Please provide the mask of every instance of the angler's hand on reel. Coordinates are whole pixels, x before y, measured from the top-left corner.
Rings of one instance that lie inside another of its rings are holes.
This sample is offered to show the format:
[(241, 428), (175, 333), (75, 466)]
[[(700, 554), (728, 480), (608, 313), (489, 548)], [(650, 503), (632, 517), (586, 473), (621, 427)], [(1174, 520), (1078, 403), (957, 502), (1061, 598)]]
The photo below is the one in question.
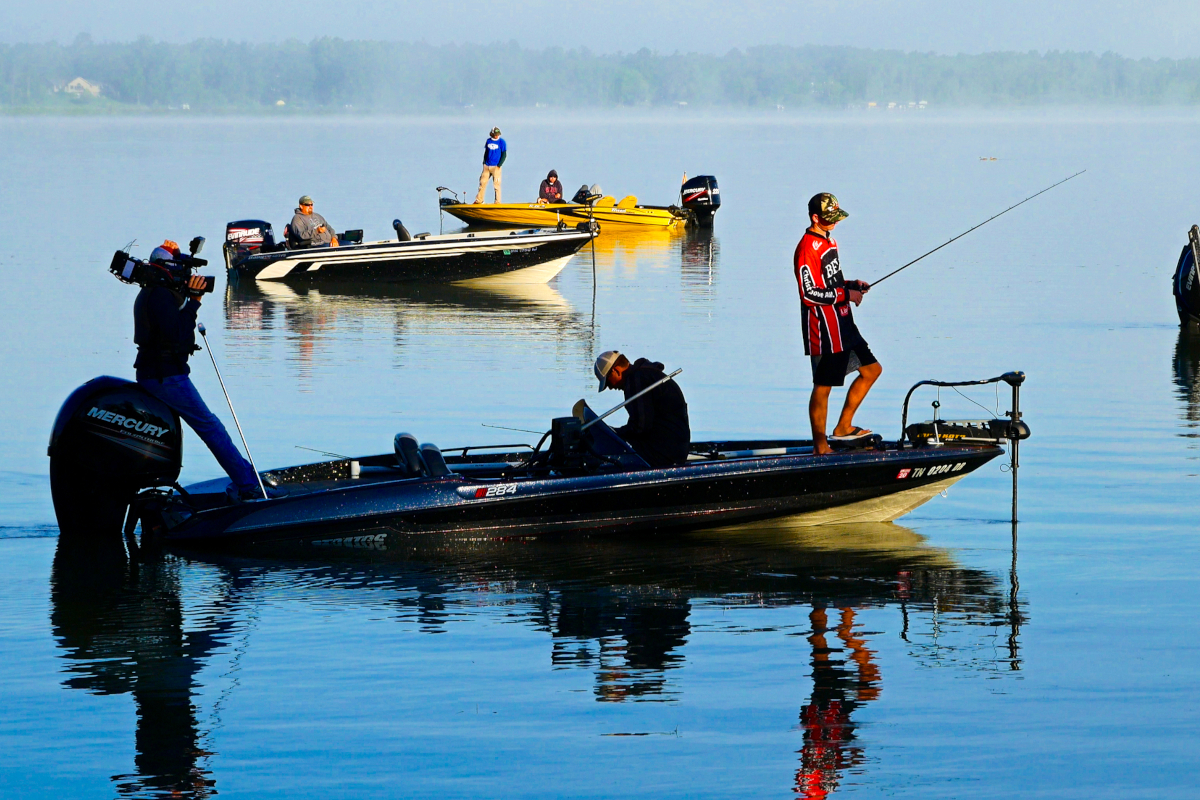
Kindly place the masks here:
[(870, 284), (864, 281), (857, 280), (845, 281), (848, 300), (856, 305), (860, 305), (864, 296), (870, 289)]

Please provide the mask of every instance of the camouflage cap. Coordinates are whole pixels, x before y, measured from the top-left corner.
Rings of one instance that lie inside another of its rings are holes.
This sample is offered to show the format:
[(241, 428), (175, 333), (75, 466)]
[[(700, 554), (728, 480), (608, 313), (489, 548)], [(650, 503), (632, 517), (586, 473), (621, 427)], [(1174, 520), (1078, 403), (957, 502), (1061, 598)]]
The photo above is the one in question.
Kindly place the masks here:
[(833, 224), (841, 221), (849, 216), (847, 212), (840, 208), (837, 198), (830, 193), (824, 192), (813, 196), (808, 203), (808, 211), (810, 215), (815, 214), (824, 224)]

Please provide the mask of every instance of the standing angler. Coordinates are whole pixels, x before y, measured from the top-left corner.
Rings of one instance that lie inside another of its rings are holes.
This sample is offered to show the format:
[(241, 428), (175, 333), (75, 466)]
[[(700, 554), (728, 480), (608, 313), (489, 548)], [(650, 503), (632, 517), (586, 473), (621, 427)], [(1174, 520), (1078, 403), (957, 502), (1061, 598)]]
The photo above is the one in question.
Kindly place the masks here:
[(507, 152), (507, 146), (498, 127), (494, 127), (485, 143), (483, 158), (483, 165), (478, 192), (474, 204), (482, 204), (489, 176), (492, 180), (494, 192), (494, 203), (501, 204), (501, 168), (506, 158)]
[[(844, 281), (836, 243), (831, 234), (837, 224), (848, 216), (831, 193), (820, 193), (809, 199), (808, 210), (811, 223), (797, 246), (794, 257), (794, 269), (802, 302), (802, 331), (805, 353), (810, 356), (814, 383), (809, 405), (815, 455), (832, 453), (829, 442), (852, 442), (871, 435), (871, 431), (853, 425), (853, 416), (883, 371), (855, 324), (850, 304), (859, 305), (870, 286), (864, 281)], [(829, 396), (832, 386), (844, 386), (844, 377), (854, 371), (859, 373), (849, 388), (841, 414), (830, 439), (825, 434)]]

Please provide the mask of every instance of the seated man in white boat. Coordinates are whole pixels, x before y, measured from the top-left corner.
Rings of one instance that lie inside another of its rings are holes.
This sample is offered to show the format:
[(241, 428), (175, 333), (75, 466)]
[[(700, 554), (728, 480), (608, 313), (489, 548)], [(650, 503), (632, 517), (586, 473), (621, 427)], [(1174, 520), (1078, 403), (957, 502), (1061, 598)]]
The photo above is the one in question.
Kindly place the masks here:
[[(627, 425), (614, 429), (651, 467), (657, 468), (678, 465), (686, 462), (691, 442), (690, 427), (686, 401), (678, 384), (670, 379), (625, 407), (630, 419)], [(606, 351), (597, 358), (594, 369), (599, 382), (599, 392), (609, 388), (622, 390), (626, 398), (630, 398), (665, 377), (663, 364), (642, 358), (631, 364), (624, 355), (616, 351)]]
[(322, 215), (314, 212), (312, 197), (305, 195), (299, 199), (298, 206), (289, 226), (289, 244), (300, 247), (338, 246), (339, 242), (332, 228)]

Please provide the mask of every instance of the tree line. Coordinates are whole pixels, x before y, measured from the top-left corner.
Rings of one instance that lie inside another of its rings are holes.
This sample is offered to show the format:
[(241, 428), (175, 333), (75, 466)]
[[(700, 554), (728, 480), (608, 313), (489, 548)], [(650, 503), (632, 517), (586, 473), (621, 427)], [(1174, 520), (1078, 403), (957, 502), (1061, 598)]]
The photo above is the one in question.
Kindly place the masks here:
[[(178, 45), (144, 38), (125, 43), (95, 43), (83, 34), (68, 46), (55, 43), (0, 45), (0, 106), (9, 110), (88, 106), (113, 110), (188, 106), (194, 110), (247, 110), (281, 106), (311, 110), (428, 111), (468, 107), (520, 107), (541, 104), (566, 107), (668, 106), (679, 104), (749, 108), (840, 107), (926, 101), (936, 107), (993, 105), (1200, 104), (1200, 59), (1132, 59), (1109, 53), (1046, 52), (945, 55), (832, 46), (761, 46), (721, 54), (659, 54), (645, 49), (631, 54), (598, 54), (583, 48), (530, 49), (510, 44), (460, 45), (345, 40), (334, 38), (254, 44), (209, 39)], [(100, 87), (100, 96), (66, 92), (64, 86), (78, 76)]]

